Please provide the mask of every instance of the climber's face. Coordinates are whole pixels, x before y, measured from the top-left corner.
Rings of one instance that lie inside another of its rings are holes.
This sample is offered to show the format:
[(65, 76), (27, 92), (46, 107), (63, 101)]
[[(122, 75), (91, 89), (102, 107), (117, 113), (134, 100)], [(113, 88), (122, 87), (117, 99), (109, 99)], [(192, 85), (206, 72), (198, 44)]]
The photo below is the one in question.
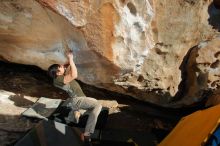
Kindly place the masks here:
[(57, 70), (57, 75), (63, 75), (65, 71), (64, 65), (59, 65), (58, 69)]

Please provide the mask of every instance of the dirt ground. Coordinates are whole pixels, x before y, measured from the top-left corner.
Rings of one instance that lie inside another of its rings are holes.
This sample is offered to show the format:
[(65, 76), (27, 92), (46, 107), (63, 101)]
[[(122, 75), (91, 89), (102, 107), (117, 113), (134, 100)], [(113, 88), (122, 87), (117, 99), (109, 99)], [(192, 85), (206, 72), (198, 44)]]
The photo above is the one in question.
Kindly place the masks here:
[[(131, 97), (117, 93), (98, 88), (79, 82), (83, 90), (87, 96), (93, 97), (99, 100), (116, 100), (118, 103), (119, 112), (109, 115), (108, 121), (105, 129), (103, 133), (103, 138), (111, 140), (126, 140), (131, 139), (140, 146), (153, 146), (158, 144), (168, 133), (175, 125), (178, 121), (182, 115), (174, 110), (166, 109), (153, 105), (136, 100)], [(61, 90), (52, 86), (52, 82), (45, 71), (33, 66), (20, 65), (0, 62), (0, 90), (4, 90), (12, 92), (16, 94), (37, 97), (59, 98), (64, 99), (68, 98), (67, 94)], [(7, 136), (11, 137), (11, 141), (17, 141), (22, 133), (4, 130), (0, 129), (1, 136)], [(25, 104), (21, 99), (20, 104)], [(15, 103), (19, 104), (19, 100)]]

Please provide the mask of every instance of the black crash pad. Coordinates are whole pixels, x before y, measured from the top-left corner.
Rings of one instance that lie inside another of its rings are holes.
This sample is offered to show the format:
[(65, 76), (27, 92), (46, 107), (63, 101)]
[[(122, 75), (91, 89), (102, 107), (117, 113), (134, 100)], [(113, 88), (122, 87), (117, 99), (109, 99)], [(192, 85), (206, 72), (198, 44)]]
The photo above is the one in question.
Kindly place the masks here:
[[(22, 138), (13, 146), (83, 146), (83, 142), (80, 139), (80, 129), (73, 127), (68, 126), (64, 124), (56, 122), (50, 120), (48, 121), (43, 120), (39, 123), (33, 128)], [(136, 146), (134, 143), (105, 140), (100, 140), (102, 141), (94, 141), (92, 142), (92, 146)]]
[(40, 123), (33, 128), (22, 138), (14, 145), (17, 146), (80, 146), (83, 144), (81, 140), (80, 139), (80, 131), (78, 128), (70, 127), (64, 124), (52, 121), (49, 120), (49, 121), (42, 120)]

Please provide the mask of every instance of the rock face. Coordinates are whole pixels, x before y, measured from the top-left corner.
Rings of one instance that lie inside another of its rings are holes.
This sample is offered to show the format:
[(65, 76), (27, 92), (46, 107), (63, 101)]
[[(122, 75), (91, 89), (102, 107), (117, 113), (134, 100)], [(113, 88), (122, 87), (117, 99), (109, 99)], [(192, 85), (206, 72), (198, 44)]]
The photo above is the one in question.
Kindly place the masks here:
[(195, 102), (197, 102), (201, 100), (204, 93), (204, 91), (212, 90), (215, 93), (210, 98), (211, 102), (207, 102), (211, 105), (216, 103), (213, 101), (213, 97), (217, 97), (219, 93), (220, 89), (220, 58), (220, 43), (219, 45), (220, 40), (220, 36), (208, 41), (201, 42), (198, 46), (196, 46), (189, 50), (189, 51), (185, 58), (186, 62), (182, 63), (181, 67), (183, 71), (184, 77), (183, 81), (182, 82), (184, 89), (183, 87), (181, 91), (178, 92), (181, 92), (182, 98), (181, 103), (188, 104), (189, 105)]
[[(214, 76), (213, 70), (218, 70), (219, 68), (217, 59), (209, 62), (215, 64), (204, 73), (213, 79), (207, 79), (207, 85), (198, 83), (191, 86), (190, 82), (197, 83), (197, 72), (190, 67), (191, 64), (187, 64), (187, 70), (180, 67), (186, 62), (186, 58), (192, 61), (194, 56), (190, 50), (201, 42), (209, 40), (210, 47), (218, 44), (213, 42), (217, 40), (216, 35), (219, 30), (220, 18), (219, 20), (220, 13), (216, 2), (199, 0), (163, 0), (159, 1), (155, 0), (144, 0), (140, 1), (132, 0), (95, 0), (91, 1), (85, 0), (75, 0), (71, 1), (63, 0), (39, 0), (35, 1), (23, 0), (0, 1), (0, 52), (1, 60), (25, 64), (35, 65), (45, 70), (53, 63), (64, 63), (66, 60), (63, 42), (67, 43), (69, 47), (74, 53), (74, 60), (78, 68), (79, 78), (83, 82), (111, 90), (131, 95), (135, 98), (165, 106), (176, 98), (190, 100), (182, 103), (189, 104), (194, 98), (201, 99), (200, 93), (209, 88), (214, 90), (218, 89), (217, 82), (213, 82), (219, 80), (219, 76)], [(199, 62), (206, 62), (202, 56)], [(196, 75), (191, 77), (191, 72)], [(214, 49), (211, 53), (217, 53)], [(214, 65), (216, 68), (212, 69)]]

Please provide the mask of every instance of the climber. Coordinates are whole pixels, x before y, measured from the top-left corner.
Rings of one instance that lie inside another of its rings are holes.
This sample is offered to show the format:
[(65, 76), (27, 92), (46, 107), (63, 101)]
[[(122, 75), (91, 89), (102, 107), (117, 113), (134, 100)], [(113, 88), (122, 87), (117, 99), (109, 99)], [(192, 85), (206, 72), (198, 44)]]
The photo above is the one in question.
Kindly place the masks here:
[(68, 117), (67, 120), (77, 123), (80, 116), (80, 111), (78, 110), (83, 109), (89, 112), (89, 116), (86, 125), (84, 133), (81, 134), (81, 138), (85, 143), (89, 143), (91, 146), (91, 134), (94, 133), (95, 128), (98, 116), (102, 108), (101, 104), (95, 99), (90, 97), (86, 97), (86, 96), (83, 92), (80, 86), (75, 79), (77, 78), (77, 69), (73, 60), (73, 53), (69, 51), (66, 55), (67, 55), (68, 61), (69, 64), (67, 68), (63, 65), (59, 64), (55, 64), (51, 65), (48, 69), (48, 72), (49, 76), (53, 78), (53, 80), (54, 86), (58, 87), (62, 89), (68, 93), (70, 97), (70, 101), (72, 112), (70, 112)]

